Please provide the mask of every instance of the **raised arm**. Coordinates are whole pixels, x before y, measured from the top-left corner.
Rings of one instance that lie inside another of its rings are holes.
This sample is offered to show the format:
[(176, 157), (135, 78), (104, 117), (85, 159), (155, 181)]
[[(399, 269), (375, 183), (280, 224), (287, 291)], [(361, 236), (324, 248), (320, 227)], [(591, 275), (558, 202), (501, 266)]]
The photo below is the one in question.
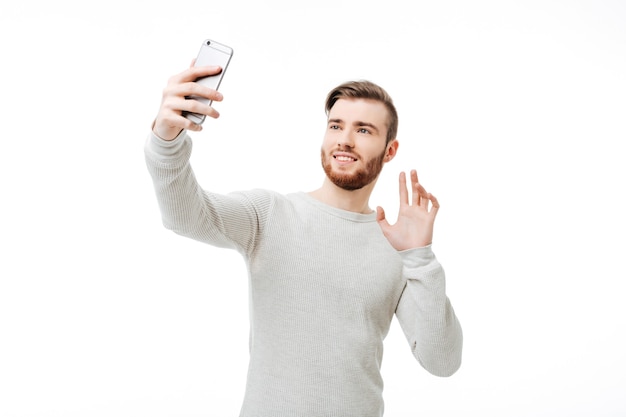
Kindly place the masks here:
[(153, 125), (153, 132), (160, 138), (168, 141), (176, 138), (182, 130), (201, 131), (203, 127), (193, 122), (182, 115), (184, 111), (202, 114), (214, 118), (219, 118), (219, 113), (212, 107), (195, 100), (186, 99), (186, 97), (193, 96), (203, 97), (213, 101), (221, 101), (223, 98), (221, 93), (195, 82), (199, 78), (216, 74), (221, 71), (221, 67), (211, 66), (192, 67), (170, 78), (163, 91), (161, 104), (156, 118)]
[(404, 265), (403, 273), (407, 280), (406, 286), (396, 309), (396, 315), (414, 356), (427, 371), (434, 375), (443, 377), (450, 376), (458, 370), (461, 364), (462, 356), (463, 336), (461, 327), (450, 301), (446, 294), (446, 286), (444, 270), (435, 257), (430, 246), (401, 252)]
[(445, 273), (431, 249), (434, 222), (439, 206), (437, 199), (425, 190), (418, 180), (417, 174), (414, 169), (411, 173), (411, 186), (412, 194), (410, 198), (406, 182), (406, 175), (401, 172), (399, 180), (400, 207), (397, 222), (393, 225), (388, 224), (383, 208), (377, 207), (377, 218), (383, 232), (393, 247), (398, 250), (403, 260), (403, 275), (408, 280), (396, 310), (396, 314), (414, 355), (422, 366), (431, 373), (438, 376), (451, 376), (460, 366), (461, 362), (463, 337), (461, 327), (446, 293)]
[(204, 190), (197, 181), (190, 163), (192, 144), (191, 137), (187, 134), (188, 130), (199, 131), (202, 127), (190, 121), (182, 115), (183, 111), (199, 113), (216, 119), (219, 115), (216, 110), (195, 100), (184, 99), (191, 95), (204, 97), (214, 101), (221, 101), (222, 95), (214, 90), (193, 82), (199, 77), (215, 74), (220, 71), (220, 67), (192, 67), (171, 78), (163, 92), (161, 105), (145, 145), (146, 164), (153, 180), (156, 195), (164, 226), (181, 235), (217, 246), (235, 248), (242, 252), (250, 251), (261, 226), (263, 215), (258, 212), (267, 206), (264, 198), (252, 193), (217, 194)]

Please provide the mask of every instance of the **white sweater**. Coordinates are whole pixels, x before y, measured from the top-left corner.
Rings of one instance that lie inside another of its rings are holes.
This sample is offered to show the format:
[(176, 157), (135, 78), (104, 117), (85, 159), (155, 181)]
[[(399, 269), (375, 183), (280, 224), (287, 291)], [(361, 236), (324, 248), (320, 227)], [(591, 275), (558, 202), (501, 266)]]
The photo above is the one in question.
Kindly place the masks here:
[(376, 221), (376, 214), (361, 214), (342, 210), (323, 204), (303, 192), (284, 195), (264, 190), (254, 190), (223, 195), (205, 191), (198, 185), (190, 165), (191, 138), (184, 132), (173, 141), (163, 141), (151, 133), (146, 144), (146, 161), (153, 180), (165, 227), (185, 236), (216, 246), (236, 249), (243, 257), (249, 270), (250, 332), (250, 357), (246, 391), (240, 417), (377, 417), (383, 415), (383, 383), (380, 372), (384, 341), (395, 313), (418, 362), (433, 375), (450, 376), (460, 367), (463, 333), (445, 291), (444, 272), (429, 246), (398, 252), (388, 243)]

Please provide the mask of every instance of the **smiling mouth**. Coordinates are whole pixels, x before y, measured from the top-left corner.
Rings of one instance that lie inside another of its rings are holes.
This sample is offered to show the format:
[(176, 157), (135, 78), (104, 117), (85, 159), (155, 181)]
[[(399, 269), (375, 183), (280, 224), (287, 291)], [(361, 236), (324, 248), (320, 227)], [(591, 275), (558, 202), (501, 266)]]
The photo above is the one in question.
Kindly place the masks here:
[(342, 162), (351, 162), (356, 161), (356, 159), (352, 157), (340, 155), (336, 155), (334, 156), (333, 156), (337, 161)]

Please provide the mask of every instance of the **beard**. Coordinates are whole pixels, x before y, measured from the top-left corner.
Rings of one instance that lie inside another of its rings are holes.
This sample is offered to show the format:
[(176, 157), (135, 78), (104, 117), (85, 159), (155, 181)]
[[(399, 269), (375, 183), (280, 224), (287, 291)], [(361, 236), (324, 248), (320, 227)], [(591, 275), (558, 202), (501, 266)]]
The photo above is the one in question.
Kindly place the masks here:
[(323, 150), (321, 152), (321, 160), (324, 171), (331, 182), (332, 182), (337, 186), (348, 191), (352, 191), (360, 189), (376, 180), (382, 169), (385, 155), (385, 151), (382, 152), (380, 156), (370, 159), (365, 165), (365, 167), (358, 170), (354, 173), (342, 173), (333, 171), (331, 161), (330, 163), (331, 156), (326, 157)]

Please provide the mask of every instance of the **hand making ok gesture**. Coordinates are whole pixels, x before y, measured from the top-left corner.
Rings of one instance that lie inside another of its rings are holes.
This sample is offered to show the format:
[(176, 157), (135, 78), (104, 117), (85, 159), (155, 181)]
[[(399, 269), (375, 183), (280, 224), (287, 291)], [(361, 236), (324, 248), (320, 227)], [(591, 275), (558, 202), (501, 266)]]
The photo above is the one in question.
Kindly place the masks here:
[(377, 207), (377, 220), (385, 236), (393, 247), (399, 251), (426, 246), (432, 243), (434, 222), (439, 206), (437, 199), (431, 194), (427, 192), (419, 182), (416, 170), (411, 170), (411, 202), (409, 198), (405, 173), (401, 172), (399, 178), (399, 186), (400, 204), (398, 217), (396, 223), (392, 225), (386, 220), (384, 211), (382, 207)]

